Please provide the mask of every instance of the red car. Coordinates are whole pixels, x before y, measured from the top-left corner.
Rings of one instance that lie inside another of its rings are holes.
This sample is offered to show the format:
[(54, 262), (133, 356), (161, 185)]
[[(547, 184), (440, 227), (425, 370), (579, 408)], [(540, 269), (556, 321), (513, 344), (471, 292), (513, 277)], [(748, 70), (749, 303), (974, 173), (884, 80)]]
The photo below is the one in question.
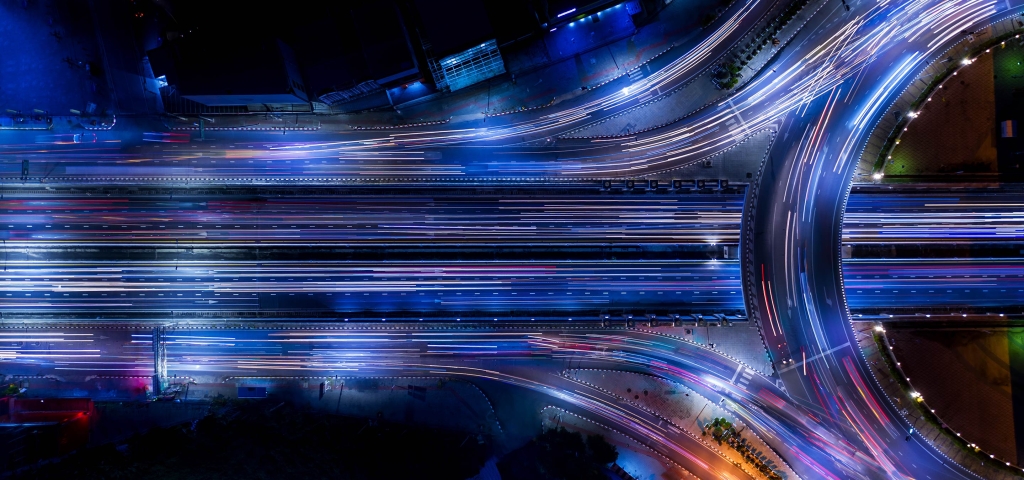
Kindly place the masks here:
[(143, 141), (169, 143), (189, 143), (191, 138), (190, 134), (174, 133), (152, 132), (143, 133)]

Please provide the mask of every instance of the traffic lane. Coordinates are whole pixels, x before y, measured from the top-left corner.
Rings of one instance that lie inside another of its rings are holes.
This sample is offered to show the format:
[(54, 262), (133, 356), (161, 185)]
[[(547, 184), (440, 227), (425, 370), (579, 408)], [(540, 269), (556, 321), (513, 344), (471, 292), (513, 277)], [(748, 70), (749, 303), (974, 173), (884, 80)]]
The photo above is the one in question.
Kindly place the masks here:
[[(554, 178), (559, 175), (570, 178), (585, 175), (609, 177), (667, 172), (673, 168), (725, 150), (762, 126), (765, 118), (760, 118), (755, 126), (725, 131), (691, 145), (693, 138), (699, 138), (718, 130), (711, 127), (727, 109), (720, 106), (710, 112), (703, 112), (703, 131), (680, 135), (668, 141), (659, 140), (660, 133), (651, 136), (658, 144), (623, 150), (617, 143), (595, 142), (585, 147), (569, 145), (562, 149), (556, 142), (543, 147), (511, 149), (503, 148), (452, 148), (454, 144), (464, 143), (479, 135), (489, 139), (502, 138), (520, 141), (523, 137), (494, 131), (471, 130), (377, 134), (377, 138), (328, 142), (307, 141), (293, 142), (244, 142), (218, 147), (169, 145), (164, 153), (146, 155), (121, 162), (141, 163), (129, 171), (108, 165), (69, 165), (71, 158), (62, 165), (44, 170), (47, 177), (87, 181), (90, 176), (104, 178), (108, 181), (153, 181), (152, 176), (171, 181), (215, 181), (219, 179), (246, 180), (246, 176), (259, 173), (280, 179), (286, 172), (308, 176), (288, 180), (322, 181), (335, 175), (361, 175), (391, 177), (398, 175), (424, 175), (416, 178), (458, 178), (462, 175), (510, 178)], [(229, 158), (219, 164), (206, 158), (212, 155)], [(335, 165), (335, 157), (342, 163), (349, 161), (349, 165)], [(441, 161), (442, 155), (452, 161)], [(155, 155), (165, 160), (148, 158)]]
[[(630, 140), (593, 142), (583, 145), (543, 142), (537, 146), (504, 147), (459, 145), (470, 141), (461, 137), (479, 135), (494, 139), (495, 132), (482, 128), (453, 140), (451, 132), (376, 134), (376, 138), (321, 141), (314, 137), (302, 137), (286, 142), (271, 135), (238, 142), (205, 142), (201, 145), (166, 144), (99, 147), (88, 150), (12, 150), (4, 153), (29, 161), (29, 179), (50, 182), (209, 182), (272, 180), (276, 182), (326, 182), (336, 178), (427, 180), (457, 180), (465, 177), (518, 179), (537, 178), (607, 178), (662, 173), (724, 151), (751, 134), (757, 128), (727, 129), (705, 138), (719, 129), (703, 125), (704, 133), (682, 135), (653, 147), (623, 149), (619, 144)], [(8, 160), (8, 178), (20, 178), (22, 163)], [(704, 115), (719, 116), (723, 108)], [(522, 137), (514, 137), (511, 143), (521, 141)]]
[(967, 259), (963, 260), (947, 259), (909, 259), (889, 260), (845, 259), (843, 263), (843, 276), (847, 301), (851, 309), (879, 307), (903, 307), (945, 305), (966, 305), (983, 307), (1018, 306), (1024, 298), (1024, 268), (1024, 259)]
[[(625, 366), (629, 369), (637, 368), (686, 385), (710, 400), (720, 399), (778, 451), (792, 453), (788, 457), (797, 470), (810, 477), (831, 475), (826, 465), (836, 464), (862, 475), (881, 475), (885, 471), (872, 462), (865, 463), (851, 454), (857, 449), (830, 431), (835, 426), (783, 400), (787, 395), (775, 384), (774, 379), (762, 376), (736, 361), (702, 346), (650, 331), (635, 330), (620, 334), (561, 334), (568, 339), (561, 349), (569, 349), (573, 354)], [(579, 347), (592, 342), (600, 342), (585, 350)]]
[[(639, 442), (670, 459), (676, 464), (699, 476), (702, 471), (711, 478), (753, 478), (739, 467), (726, 459), (699, 440), (668, 424), (660, 417), (640, 407), (597, 388), (574, 380), (564, 375), (552, 375), (545, 377), (550, 385), (564, 393), (556, 396), (568, 395), (577, 398), (575, 411), (581, 410), (599, 414), (601, 418), (615, 422), (612, 426), (633, 433)], [(523, 375), (537, 375), (533, 372), (517, 370)]]
[(351, 195), (338, 197), (225, 199), (216, 197), (112, 198), (73, 197), (47, 198), (8, 196), (0, 202), (0, 226), (5, 226), (5, 241), (69, 243), (176, 240), (193, 240), (208, 243), (330, 241), (352, 243), (420, 243), (424, 242), (517, 243), (585, 242), (590, 243), (634, 242), (655, 243), (736, 243), (742, 207), (742, 195), (602, 195), (596, 190), (594, 195), (536, 197), (519, 195), (495, 196), (395, 195), (391, 196)]
[[(749, 239), (757, 238), (749, 252), (744, 248), (744, 266), (748, 275), (753, 275), (752, 283), (755, 287), (746, 293), (752, 298), (748, 309), (756, 311), (762, 325), (761, 331), (777, 372), (801, 356), (803, 343), (803, 323), (792, 320), (793, 310), (797, 306), (788, 288), (787, 269), (792, 268), (791, 258), (796, 262), (791, 251), (793, 238), (793, 208), (790, 203), (790, 196), (799, 182), (794, 176), (794, 162), (786, 160), (798, 156), (800, 146), (798, 142), (814, 120), (812, 116), (790, 116), (779, 126), (784, 138), (793, 138), (788, 142), (776, 142), (772, 148), (772, 153), (764, 164), (753, 212), (753, 231), (747, 233)], [(815, 405), (813, 391), (806, 379), (784, 371), (781, 375), (789, 396), (806, 405)]]
[[(449, 365), (464, 365), (467, 361), (486, 370), (503, 370), (505, 362), (541, 377), (559, 372), (568, 356), (595, 368), (621, 368), (621, 363), (600, 355), (594, 356), (580, 353), (584, 336), (588, 343), (626, 340), (620, 347), (633, 352), (652, 353), (641, 348), (655, 338), (661, 347), (672, 350), (672, 339), (643, 332), (611, 330), (604, 334), (579, 335), (566, 331), (493, 332), (373, 330), (220, 330), (175, 328), (161, 333), (169, 374), (198, 379), (203, 382), (218, 382), (230, 377), (291, 374), (320, 375), (370, 375), (391, 374), (414, 367), (413, 374), (424, 374)], [(693, 371), (704, 372), (717, 358), (718, 362), (733, 362), (725, 357), (694, 345), (680, 344), (681, 349), (694, 351), (699, 356), (687, 365)], [(131, 335), (131, 346), (152, 356), (152, 334), (144, 331)], [(635, 364), (647, 367), (655, 364), (641, 359)], [(719, 394), (734, 395), (715, 387)], [(696, 383), (704, 383), (704, 379), (696, 378)], [(101, 367), (93, 365), (81, 370)], [(596, 355), (599, 348), (589, 351)], [(142, 368), (152, 368), (151, 362)]]
[[(893, 462), (893, 457), (898, 456), (884, 446), (884, 441), (865, 419), (869, 410), (862, 402), (871, 401), (867, 396), (853, 397), (847, 393), (855, 390), (848, 380), (850, 373), (840, 368), (836, 354), (850, 349), (850, 340), (844, 338), (846, 327), (842, 313), (838, 311), (842, 292), (831, 296), (827, 289), (819, 289), (816, 282), (839, 276), (838, 263), (819, 262), (815, 256), (822, 252), (808, 251), (808, 246), (831, 245), (831, 241), (816, 240), (822, 236), (839, 235), (840, 229), (814, 229), (813, 225), (838, 225), (839, 193), (832, 205), (808, 205), (802, 195), (789, 192), (811, 191), (817, 193), (828, 186), (818, 180), (822, 176), (841, 179), (841, 175), (822, 175), (821, 167), (836, 163), (825, 161), (802, 161), (806, 156), (822, 147), (823, 136), (804, 141), (812, 123), (805, 122), (802, 136), (791, 135), (793, 142), (801, 142), (802, 150), (791, 144), (782, 170), (784, 181), (762, 182), (762, 188), (781, 184), (784, 188), (774, 190), (768, 207), (773, 214), (760, 219), (762, 228), (781, 226), (771, 238), (777, 247), (760, 249), (761, 258), (771, 258), (764, 290), (756, 293), (775, 304), (772, 312), (778, 322), (775, 326), (795, 348), (783, 349), (777, 331), (768, 336), (769, 346), (790, 357), (778, 359), (776, 365), (782, 370), (779, 360), (788, 363), (803, 362), (800, 368), (779, 372), (791, 395), (796, 391), (803, 404), (833, 419), (837, 430), (843, 432), (848, 441), (855, 441), (859, 450), (871, 452), (871, 457), (887, 471), (907, 475), (908, 469)], [(838, 102), (821, 104), (811, 118), (817, 123), (829, 118), (826, 113), (836, 114)], [(811, 359), (807, 375), (802, 375), (805, 355)], [(759, 272), (756, 264), (753, 271), (756, 276)], [(842, 150), (841, 144), (830, 149)]]
[[(284, 371), (311, 375), (438, 374), (467, 377), (472, 380), (488, 379), (521, 386), (546, 393), (557, 406), (625, 432), (693, 472), (707, 471), (720, 479), (723, 471), (735, 476), (734, 466), (718, 458), (706, 447), (693, 439), (663, 428), (657, 418), (649, 413), (620, 402), (599, 391), (594, 391), (556, 375), (565, 360), (552, 358), (550, 349), (535, 339), (539, 332), (402, 332), (218, 331), (175, 331), (165, 334), (169, 373), (192, 376), (279, 375)], [(465, 366), (466, 360), (481, 366)]]
[(295, 310), (318, 310), (359, 313), (440, 312), (522, 312), (552, 310), (564, 311), (570, 318), (573, 311), (653, 309), (669, 314), (671, 309), (729, 311), (742, 309), (739, 264), (734, 260), (712, 261), (646, 262), (618, 261), (596, 262), (467, 262), (457, 263), (401, 262), (362, 264), (354, 262), (196, 262), (190, 261), (90, 262), (70, 263), (33, 260), (8, 262), (6, 271), (0, 273), (0, 306), (11, 311), (83, 311), (114, 308), (119, 309), (229, 310), (236, 309)]
[[(645, 152), (632, 148), (629, 157), (618, 156), (621, 160), (605, 162), (597, 168), (591, 168), (590, 163), (595, 159), (595, 155), (614, 156), (614, 151), (607, 151), (604, 155), (597, 151), (589, 152), (586, 157), (565, 156), (538, 163), (519, 160), (520, 166), (512, 165), (508, 162), (493, 162), (488, 165), (472, 164), (477, 171), (468, 173), (475, 176), (484, 175), (522, 175), (548, 177), (560, 169), (564, 175), (627, 175), (664, 171), (696, 159), (692, 151), (685, 161), (678, 151), (657, 151), (652, 157)], [(427, 175), (418, 178), (438, 178), (437, 175), (449, 175), (452, 179), (467, 174), (463, 170), (459, 161), (454, 164), (440, 164), (432, 166), (419, 165), (423, 159), (415, 156), (420, 152), (413, 152), (414, 156), (409, 158), (410, 151), (398, 152), (398, 156), (407, 156), (403, 158), (391, 158), (374, 165), (355, 165), (353, 170), (349, 172), (358, 175), (375, 175), (391, 178), (398, 174), (411, 175)], [(245, 168), (237, 168), (226, 174), (206, 168), (201, 175), (189, 175), (197, 172), (186, 169), (182, 171), (138, 168), (128, 172), (118, 167), (103, 170), (103, 168), (84, 167), (90, 175), (106, 175), (105, 181), (126, 181), (129, 177), (138, 180), (153, 181), (152, 177), (140, 177), (139, 175), (161, 175), (161, 180), (180, 181), (213, 181), (226, 178), (233, 181), (246, 180), (245, 175), (252, 174), (253, 170)], [(413, 146), (421, 146), (425, 144), (448, 145), (459, 142), (467, 141), (464, 134), (454, 135), (442, 132), (439, 136), (432, 133), (414, 133), (397, 139), (392, 136), (383, 136), (377, 139), (355, 141), (361, 145), (371, 144), (372, 148), (397, 144)], [(321, 171), (319, 176), (299, 166), (300, 174), (313, 175), (289, 180), (312, 181), (329, 181), (336, 173)], [(730, 133), (717, 139), (719, 148), (735, 143), (746, 136), (746, 132), (739, 134)], [(279, 165), (268, 170), (260, 166), (259, 170), (280, 177), (283, 171), (294, 171), (295, 166)], [(715, 148), (702, 147), (699, 151), (699, 155), (713, 155)], [(486, 132), (485, 138), (503, 137), (504, 133)], [(460, 155), (460, 149), (449, 149), (449, 155)], [(286, 157), (290, 154), (283, 149), (295, 146), (279, 145)], [(645, 163), (651, 165), (637, 165), (638, 155)], [(513, 156), (522, 157), (526, 152), (512, 152)], [(351, 154), (357, 156), (365, 156), (364, 152), (358, 151)], [(475, 157), (482, 152), (476, 149), (471, 155)], [(87, 178), (74, 177), (69, 180), (87, 180)], [(412, 161), (412, 164), (403, 164), (402, 161)], [(680, 138), (676, 138), (672, 143), (679, 143)], [(366, 163), (366, 160), (358, 160), (357, 163)], [(376, 159), (370, 159), (369, 163), (373, 164)], [(716, 115), (724, 111), (720, 108)]]
[[(804, 262), (807, 268), (799, 294), (808, 302), (806, 322), (816, 335), (807, 337), (808, 356), (813, 356), (811, 378), (820, 383), (819, 400), (823, 410), (835, 417), (839, 426), (847, 432), (847, 439), (859, 438), (861, 443), (886, 470), (907, 477), (919, 475), (923, 472), (946, 475), (941, 462), (933, 463), (934, 454), (921, 446), (897, 441), (901, 434), (910, 428), (878, 388), (877, 383), (863, 381), (869, 377), (863, 358), (856, 350), (854, 334), (842, 304), (841, 260), (838, 249), (832, 248), (839, 239), (843, 200), (855, 162), (849, 161), (845, 165), (837, 160), (824, 160), (819, 165), (839, 165), (839, 174), (831, 175), (809, 169), (808, 176), (817, 180), (812, 183), (814, 195), (809, 198), (810, 219), (799, 223), (800, 235), (807, 239)], [(844, 106), (840, 105), (832, 114), (843, 113)], [(841, 146), (833, 145), (831, 151), (841, 150)], [(831, 224), (833, 228), (821, 228)]]
[[(286, 144), (176, 146), (124, 152), (114, 148), (78, 150), (6, 152), (11, 159), (4, 161), (3, 176), (13, 181), (20, 180), (49, 183), (113, 183), (170, 184), (221, 183), (330, 184), (340, 179), (407, 181), (458, 181), (466, 179), (547, 180), (625, 178), (645, 175), (668, 174), (671, 170), (726, 151), (755, 132), (744, 130), (723, 130), (716, 135), (694, 141), (683, 136), (655, 149), (624, 149), (620, 144), (629, 140), (602, 141), (580, 146), (550, 142), (541, 146), (502, 147), (447, 145), (435, 145), (431, 138), (409, 139), (406, 145), (397, 145), (387, 139), (371, 142), (355, 142), (359, 147), (329, 146), (314, 141)], [(27, 161), (28, 175), (22, 176), (22, 160)], [(714, 134), (719, 129), (712, 127), (707, 131)]]
[[(470, 367), (445, 367), (451, 356), (435, 350), (438, 344), (462, 347), (508, 334), (457, 333), (455, 337), (443, 332), (416, 335), (375, 332), (363, 337), (357, 332), (342, 332), (333, 339), (331, 333), (309, 332), (214, 331), (172, 332), (164, 335), (168, 361), (168, 375), (221, 381), (229, 376), (280, 375), (282, 370), (301, 371), (311, 374), (409, 374), (418, 375), (443, 373), (477, 380), (490, 377), (506, 383), (524, 385), (547, 394), (556, 405), (589, 419), (614, 426), (672, 459), (692, 472), (707, 472), (719, 477), (723, 471), (735, 476), (730, 464), (724, 463), (705, 447), (692, 439), (680, 437), (660, 427), (650, 414), (597, 397), (601, 392), (589, 392), (585, 395), (546, 384)], [(0, 334), (0, 363), (7, 371), (29, 375), (119, 375), (144, 376), (153, 374), (152, 333), (143, 333), (78, 330), (72, 333), (31, 329)], [(510, 348), (503, 355), (523, 356), (521, 349), (530, 334), (512, 333), (513, 341), (495, 341), (493, 346)], [(524, 372), (544, 380), (558, 379), (548, 361), (525, 368)], [(460, 358), (477, 358), (482, 354), (464, 348), (457, 350)], [(343, 352), (334, 352), (336, 357), (350, 360), (336, 363), (328, 356), (333, 348), (343, 347)], [(372, 355), (372, 366), (358, 360), (361, 355)], [(402, 351), (417, 350), (414, 355), (403, 357)], [(300, 361), (295, 361), (297, 353), (307, 353)], [(284, 345), (296, 351), (283, 350)]]
[(111, 328), (109, 324), (92, 328), (69, 327), (59, 328), (0, 328), (0, 368), (6, 374), (26, 377), (77, 378), (92, 376), (151, 376), (154, 372), (152, 342), (152, 328), (136, 325), (126, 328)]
[(978, 241), (993, 242), (1020, 242), (1024, 237), (1024, 193), (1011, 191), (994, 193), (988, 192), (937, 192), (933, 194), (924, 194), (914, 191), (852, 193), (848, 201), (843, 226), (843, 244), (890, 243), (917, 243)]
[[(809, 211), (810, 221), (800, 223), (801, 234), (810, 239), (807, 245), (807, 282), (801, 289), (808, 302), (806, 321), (821, 333), (813, 340), (818, 347), (815, 364), (826, 385), (823, 390), (837, 395), (830, 405), (848, 419), (848, 425), (868, 448), (879, 462), (893, 467), (890, 471), (917, 476), (923, 474), (947, 476), (951, 473), (965, 478), (970, 475), (958, 467), (952, 472), (929, 447), (898, 441), (899, 432), (909, 431), (909, 426), (881, 390), (877, 382), (865, 381), (870, 374), (863, 357), (855, 351), (856, 340), (844, 307), (841, 259), (837, 244), (841, 239), (842, 211), (856, 164), (854, 155), (844, 156), (844, 145), (850, 145), (850, 139), (868, 135), (866, 130), (849, 132), (849, 138), (837, 134), (826, 140), (824, 152), (816, 170), (808, 169), (813, 182), (809, 182), (806, 207)], [(848, 122), (858, 118), (866, 104), (838, 102), (831, 115)], [(897, 88), (890, 88), (885, 95), (890, 97), (897, 94)], [(833, 166), (832, 171), (824, 170), (823, 165)]]

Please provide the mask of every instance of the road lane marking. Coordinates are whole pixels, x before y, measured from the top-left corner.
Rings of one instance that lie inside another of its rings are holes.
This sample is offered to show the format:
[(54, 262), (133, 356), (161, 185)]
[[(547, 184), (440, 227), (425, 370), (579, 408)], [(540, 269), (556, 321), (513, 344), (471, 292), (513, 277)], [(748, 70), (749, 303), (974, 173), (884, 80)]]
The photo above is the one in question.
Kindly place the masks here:
[(745, 367), (741, 364), (742, 365), (738, 365), (733, 377), (730, 381), (730, 383), (734, 383), (735, 385), (736, 379), (744, 368)]
[(850, 342), (847, 342), (839, 346), (838, 346), (802, 361), (789, 366), (779, 370), (780, 373), (782, 373), (802, 366), (809, 362), (846, 347), (850, 346)]

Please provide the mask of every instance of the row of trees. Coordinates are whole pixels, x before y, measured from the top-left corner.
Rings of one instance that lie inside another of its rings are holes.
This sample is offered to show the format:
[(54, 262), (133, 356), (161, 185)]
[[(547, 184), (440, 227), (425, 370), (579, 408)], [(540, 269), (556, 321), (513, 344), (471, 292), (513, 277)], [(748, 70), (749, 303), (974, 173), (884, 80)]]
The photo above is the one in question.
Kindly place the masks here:
[(782, 476), (775, 470), (776, 466), (772, 460), (766, 457), (763, 453), (759, 452), (740, 435), (733, 424), (726, 419), (715, 417), (712, 422), (706, 425), (701, 435), (707, 436), (709, 432), (712, 437), (720, 446), (724, 444), (734, 449), (742, 455), (745, 461), (767, 478), (773, 480), (782, 480)]
[(780, 42), (776, 37), (781, 30), (794, 18), (797, 13), (808, 4), (810, 0), (796, 0), (784, 12), (764, 28), (760, 33), (733, 56), (734, 61), (723, 64), (715, 74), (714, 81), (721, 89), (730, 89), (737, 85), (742, 76), (739, 72), (770, 43), (777, 46)]

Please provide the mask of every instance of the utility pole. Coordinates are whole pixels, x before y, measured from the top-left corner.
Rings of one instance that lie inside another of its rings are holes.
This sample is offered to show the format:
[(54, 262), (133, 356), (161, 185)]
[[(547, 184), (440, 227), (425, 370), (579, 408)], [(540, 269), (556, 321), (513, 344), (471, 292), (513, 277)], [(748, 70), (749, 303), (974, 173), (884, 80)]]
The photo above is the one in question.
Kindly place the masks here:
[[(339, 388), (339, 394), (336, 406), (336, 414), (338, 414), (340, 409), (340, 402), (343, 392), (344, 386), (344, 382), (341, 382)], [(336, 375), (335, 380), (336, 385), (338, 382), (338, 378)]]
[(160, 395), (164, 388), (164, 383), (167, 375), (166, 366), (166, 351), (163, 339), (165, 331), (165, 327), (161, 326), (153, 329), (152, 338), (152, 346), (154, 354), (154, 364), (153, 387), (154, 395)]
[(695, 419), (694, 424), (696, 425), (699, 420), (699, 417), (700, 415), (709, 404), (710, 403), (706, 403), (704, 407), (702, 407), (702, 409), (698, 414)]

